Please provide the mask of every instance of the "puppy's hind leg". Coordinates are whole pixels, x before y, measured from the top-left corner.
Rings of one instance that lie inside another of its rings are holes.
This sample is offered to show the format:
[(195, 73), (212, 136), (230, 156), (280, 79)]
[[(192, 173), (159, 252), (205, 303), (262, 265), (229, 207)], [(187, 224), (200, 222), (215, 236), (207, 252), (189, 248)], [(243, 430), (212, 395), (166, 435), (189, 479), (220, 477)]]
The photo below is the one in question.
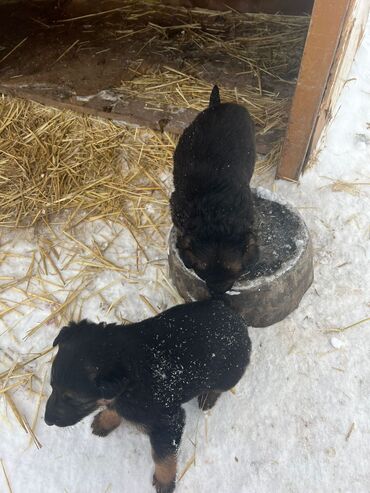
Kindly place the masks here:
[(222, 392), (221, 392), (210, 390), (210, 391), (203, 393), (198, 396), (198, 405), (201, 410), (206, 411), (212, 409), (216, 403)]
[(177, 457), (178, 448), (180, 443), (185, 422), (185, 412), (181, 407), (176, 413), (170, 416), (161, 417), (160, 422), (151, 429), (149, 433), (152, 449), (152, 454), (155, 465), (155, 472), (153, 476), (153, 483), (157, 493), (173, 493), (176, 485)]
[(102, 411), (95, 416), (91, 426), (92, 428), (92, 433), (96, 435), (101, 437), (105, 437), (120, 425), (122, 421), (122, 417), (113, 409), (109, 408)]

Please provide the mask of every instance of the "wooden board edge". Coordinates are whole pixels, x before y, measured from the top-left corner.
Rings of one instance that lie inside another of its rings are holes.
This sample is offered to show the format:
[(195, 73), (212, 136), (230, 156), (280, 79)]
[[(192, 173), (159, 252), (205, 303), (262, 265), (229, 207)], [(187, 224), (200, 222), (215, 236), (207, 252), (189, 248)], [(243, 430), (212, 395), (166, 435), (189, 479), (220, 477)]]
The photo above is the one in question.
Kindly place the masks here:
[(316, 0), (314, 6), (296, 89), (293, 99), (287, 130), (283, 146), (281, 161), (278, 167), (276, 177), (293, 181), (297, 181), (304, 164), (322, 100), (331, 69), (340, 40), (345, 19), (352, 0)]
[(306, 163), (317, 154), (321, 140), (325, 138), (327, 128), (337, 112), (338, 101), (342, 90), (351, 80), (348, 79), (354, 58), (363, 38), (367, 21), (370, 11), (370, 2), (364, 2), (361, 0), (353, 0), (351, 7), (347, 15), (340, 44), (337, 51), (327, 86), (325, 92), (311, 141), (309, 151), (306, 157)]

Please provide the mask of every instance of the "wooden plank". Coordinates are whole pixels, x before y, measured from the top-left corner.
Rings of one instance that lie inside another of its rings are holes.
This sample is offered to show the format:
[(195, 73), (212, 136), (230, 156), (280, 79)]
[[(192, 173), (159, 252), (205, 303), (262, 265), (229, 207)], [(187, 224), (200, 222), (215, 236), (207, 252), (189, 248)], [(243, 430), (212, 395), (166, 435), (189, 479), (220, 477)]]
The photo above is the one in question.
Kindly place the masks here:
[(314, 0), (165, 0), (165, 3), (172, 5), (181, 5), (190, 8), (197, 7), (214, 10), (228, 10), (231, 8), (240, 12), (257, 13), (279, 13), (289, 15), (300, 15), (304, 13), (311, 13), (314, 2)]
[(25, 87), (19, 87), (0, 83), (0, 93), (31, 100), (38, 102), (42, 104), (64, 110), (67, 109), (77, 112), (109, 119), (121, 122), (123, 124), (146, 127), (159, 131), (166, 131), (177, 134), (181, 134), (184, 130), (196, 116), (198, 112), (192, 109), (185, 109), (181, 112), (177, 112), (165, 109), (162, 110), (148, 109), (145, 102), (129, 100), (125, 101), (120, 98), (120, 94), (113, 89), (102, 91), (94, 95), (86, 98), (75, 95), (65, 87), (43, 85), (42, 87), (33, 86)]
[(307, 38), (300, 71), (290, 114), (287, 132), (282, 151), (282, 159), (277, 171), (277, 177), (294, 181), (298, 179), (303, 166), (327, 82), (340, 39), (344, 22), (351, 0), (316, 0), (314, 6), (311, 22)]
[[(179, 112), (168, 107), (158, 110), (148, 108), (145, 102), (132, 100), (124, 101), (114, 89), (99, 92), (93, 97), (84, 98), (75, 95), (67, 89), (59, 86), (21, 87), (3, 84), (0, 80), (0, 93), (35, 101), (45, 105), (64, 110), (68, 109), (77, 112), (109, 119), (125, 124), (150, 128), (157, 131), (164, 131), (180, 135), (199, 113), (193, 109), (184, 109)], [(271, 146), (281, 137), (280, 131), (272, 130), (262, 133), (258, 132), (256, 138), (256, 149), (259, 154), (265, 155), (271, 150)]]
[(352, 83), (348, 79), (350, 70), (356, 53), (363, 37), (370, 10), (370, 2), (365, 2), (361, 0), (352, 0), (345, 20), (341, 39), (332, 68), (327, 86), (319, 112), (319, 114), (310, 145), (310, 152), (315, 153), (321, 138), (324, 138), (329, 124), (337, 110), (337, 105), (340, 94), (343, 88), (347, 83)]
[[(298, 15), (311, 12), (314, 0), (165, 0), (163, 3), (170, 5), (183, 6), (190, 8), (197, 7), (215, 10), (228, 10), (230, 7), (241, 12), (245, 12), (280, 13), (290, 15)], [(41, 7), (55, 10), (65, 8), (66, 4), (76, 3), (84, 3), (77, 0), (49, 0), (44, 2), (44, 7), (40, 1)], [(0, 0), (0, 4), (13, 4), (20, 3), (20, 0)]]

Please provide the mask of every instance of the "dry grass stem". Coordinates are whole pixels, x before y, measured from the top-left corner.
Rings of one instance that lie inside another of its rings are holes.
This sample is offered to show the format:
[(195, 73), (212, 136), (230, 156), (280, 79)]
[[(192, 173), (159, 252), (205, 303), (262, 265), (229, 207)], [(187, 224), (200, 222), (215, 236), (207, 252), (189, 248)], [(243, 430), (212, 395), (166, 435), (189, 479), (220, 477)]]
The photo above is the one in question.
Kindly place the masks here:
[(9, 493), (12, 493), (12, 489), (10, 483), (9, 478), (6, 471), (3, 460), (1, 458), (0, 461), (2, 467), (3, 473), (7, 487)]
[(338, 333), (343, 332), (349, 329), (359, 325), (370, 321), (370, 317), (367, 317), (349, 325), (341, 328), (331, 329), (330, 329), (324, 332), (327, 333)]
[(193, 453), (192, 457), (188, 460), (184, 468), (180, 473), (177, 480), (179, 483), (188, 471), (195, 463), (195, 458), (196, 460), (195, 453)]
[(345, 440), (346, 441), (348, 441), (353, 432), (355, 428), (355, 423), (353, 422), (350, 427), (346, 435)]
[(139, 295), (143, 302), (147, 305), (154, 315), (158, 315), (159, 311), (159, 310), (155, 308), (152, 304), (144, 295), (141, 294)]

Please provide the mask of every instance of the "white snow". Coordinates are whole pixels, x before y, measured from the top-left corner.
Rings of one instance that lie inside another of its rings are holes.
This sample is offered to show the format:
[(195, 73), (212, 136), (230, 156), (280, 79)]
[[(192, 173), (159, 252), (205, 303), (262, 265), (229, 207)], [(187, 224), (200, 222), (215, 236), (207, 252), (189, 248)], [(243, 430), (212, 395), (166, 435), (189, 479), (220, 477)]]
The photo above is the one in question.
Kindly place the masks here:
[(332, 337), (330, 340), (331, 345), (336, 349), (338, 349), (342, 348), (345, 344), (345, 342), (343, 340), (339, 339), (336, 337)]
[[(311, 232), (315, 253), (315, 281), (296, 311), (283, 321), (267, 329), (250, 329), (253, 351), (251, 364), (235, 392), (224, 395), (207, 417), (198, 410), (195, 402), (186, 404), (187, 422), (179, 457), (179, 472), (195, 457), (195, 461), (180, 481), (177, 488), (178, 493), (216, 492), (221, 493), (368, 493), (370, 489), (370, 321), (341, 330), (370, 316), (370, 249), (369, 245), (370, 195), (370, 24), (357, 56), (349, 79), (342, 93), (337, 114), (331, 125), (317, 163), (304, 174), (298, 185), (281, 181), (276, 184), (277, 192), (300, 210)], [(44, 398), (35, 433), (43, 446), (38, 451), (17, 423), (4, 399), (0, 396), (0, 453), (13, 493), (149, 493), (155, 491), (151, 485), (152, 465), (148, 438), (126, 424), (104, 440), (90, 433), (91, 416), (70, 429), (49, 428), (42, 421)], [(146, 264), (140, 284), (129, 284), (130, 272), (99, 271), (86, 289), (92, 291), (112, 283), (103, 293), (109, 302), (125, 296), (111, 311), (97, 295), (85, 303), (83, 315), (95, 320), (139, 320), (152, 314), (137, 293), (144, 294), (160, 311), (174, 303), (169, 291), (153, 281), (166, 267), (166, 260)], [(67, 294), (62, 287), (55, 289), (55, 300), (40, 302), (21, 316), (17, 311), (2, 315), (0, 328), (1, 360), (3, 365), (7, 354), (16, 355), (49, 347), (58, 330), (53, 320), (31, 337), (22, 341), (28, 330), (46, 317), (58, 301), (63, 301)], [(2, 251), (32, 255), (38, 239), (25, 231), (14, 235), (8, 245), (9, 232), (1, 235)], [(136, 247), (128, 233), (115, 226), (120, 236), (118, 251), (108, 253), (120, 266), (129, 266)], [(13, 393), (18, 407), (32, 424), (37, 401), (24, 387)], [(0, 276), (19, 277), (27, 272), (29, 264), (8, 256), (0, 266)], [(85, 226), (80, 236), (86, 243), (93, 234), (102, 241), (113, 234), (111, 226), (96, 222)], [(337, 180), (363, 184), (356, 187), (357, 193), (339, 191), (335, 184)], [(49, 355), (31, 365), (42, 376), (49, 367)], [(70, 265), (65, 273), (68, 278), (81, 267), (82, 252)], [(8, 491), (3, 472), (0, 466), (0, 492)], [(159, 255), (154, 246), (147, 245), (150, 258), (155, 260)], [(20, 301), (23, 294), (12, 291), (12, 300)], [(59, 284), (58, 276), (50, 273), (47, 279)], [(61, 247), (67, 249), (72, 247), (67, 238)], [(77, 278), (71, 283), (75, 290), (79, 282)], [(45, 393), (51, 391), (46, 380)], [(16, 322), (14, 331), (6, 330)]]
[(241, 294), (240, 291), (238, 291), (230, 290), (225, 293), (232, 296), (233, 296)]

